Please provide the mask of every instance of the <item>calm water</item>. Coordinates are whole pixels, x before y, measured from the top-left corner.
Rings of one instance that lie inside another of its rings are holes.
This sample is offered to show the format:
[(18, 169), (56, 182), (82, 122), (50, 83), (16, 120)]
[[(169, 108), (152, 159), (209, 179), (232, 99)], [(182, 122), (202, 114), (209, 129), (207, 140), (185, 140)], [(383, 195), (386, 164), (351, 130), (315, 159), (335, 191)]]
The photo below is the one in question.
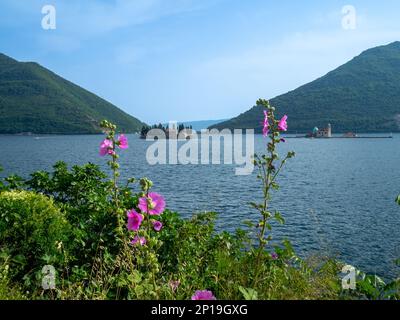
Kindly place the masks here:
[[(286, 225), (276, 227), (273, 232), (276, 239), (289, 238), (302, 255), (317, 251), (328, 252), (359, 268), (385, 276), (399, 276), (400, 270), (394, 266), (393, 260), (400, 257), (400, 208), (393, 201), (400, 191), (400, 135), (395, 135), (393, 139), (340, 139), (324, 140), (290, 139), (280, 148), (282, 152), (294, 150), (298, 155), (289, 162), (280, 179), (281, 189), (275, 194), (273, 206), (282, 212), (286, 220)], [(240, 226), (243, 220), (258, 217), (247, 204), (260, 196), (260, 189), (255, 174), (248, 176), (235, 176), (234, 165), (176, 165), (148, 166), (145, 157), (145, 149), (151, 144), (134, 136), (130, 136), (130, 148), (121, 154), (122, 176), (149, 177), (155, 182), (155, 190), (165, 195), (169, 208), (187, 216), (207, 210), (220, 212), (218, 227), (230, 230)], [(16, 173), (25, 177), (35, 170), (49, 169), (58, 160), (63, 160), (71, 164), (83, 164), (90, 161), (102, 165), (105, 169), (105, 160), (98, 157), (98, 146), (102, 136), (44, 136), (40, 137), (0, 136), (0, 163), (5, 169), (4, 174)], [(266, 141), (258, 135), (255, 142), (257, 151), (261, 152)]]

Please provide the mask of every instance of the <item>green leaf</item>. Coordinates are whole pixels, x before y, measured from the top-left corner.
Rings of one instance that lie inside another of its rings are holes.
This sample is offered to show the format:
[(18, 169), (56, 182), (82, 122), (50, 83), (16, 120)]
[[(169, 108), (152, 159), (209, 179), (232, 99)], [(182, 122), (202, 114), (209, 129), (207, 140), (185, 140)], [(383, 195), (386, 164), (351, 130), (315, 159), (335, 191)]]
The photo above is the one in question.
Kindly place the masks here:
[(278, 223), (283, 224), (285, 223), (285, 221), (281, 214), (279, 212), (275, 212), (274, 217), (274, 218)]
[(295, 152), (291, 151), (292, 152), (288, 152), (287, 157), (289, 159), (295, 157)]
[(242, 293), (245, 300), (258, 300), (258, 294), (256, 290), (249, 288), (245, 288), (241, 286), (239, 286), (239, 291)]
[(279, 190), (280, 186), (275, 182), (273, 182), (272, 181), (271, 186), (274, 190)]
[(25, 265), (27, 261), (26, 260), (25, 256), (20, 254), (12, 258), (12, 261), (16, 263), (21, 265)]

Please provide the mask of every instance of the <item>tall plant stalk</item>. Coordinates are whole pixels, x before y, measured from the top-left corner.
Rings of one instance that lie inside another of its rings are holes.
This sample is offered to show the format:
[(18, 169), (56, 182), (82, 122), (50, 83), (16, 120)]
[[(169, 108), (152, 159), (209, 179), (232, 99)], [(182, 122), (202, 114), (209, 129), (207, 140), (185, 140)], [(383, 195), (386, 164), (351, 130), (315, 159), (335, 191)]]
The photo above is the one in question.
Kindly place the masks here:
[(270, 105), (269, 101), (261, 99), (257, 101), (257, 105), (263, 107), (265, 117), (263, 125), (263, 136), (269, 140), (267, 147), (266, 154), (261, 156), (255, 155), (254, 163), (258, 171), (258, 179), (262, 181), (263, 199), (261, 203), (252, 203), (252, 206), (258, 210), (261, 216), (257, 226), (258, 230), (257, 234), (258, 244), (256, 255), (256, 261), (257, 269), (255, 279), (256, 283), (261, 272), (262, 265), (261, 260), (268, 244), (272, 239), (272, 235), (266, 232), (272, 230), (271, 220), (275, 220), (281, 223), (285, 223), (282, 215), (277, 211), (271, 212), (270, 208), (271, 194), (273, 190), (279, 189), (279, 185), (277, 179), (283, 167), (289, 158), (294, 157), (294, 152), (289, 152), (281, 161), (277, 152), (277, 146), (286, 141), (281, 136), (281, 132), (287, 130), (286, 116), (279, 120), (276, 119), (275, 108)]

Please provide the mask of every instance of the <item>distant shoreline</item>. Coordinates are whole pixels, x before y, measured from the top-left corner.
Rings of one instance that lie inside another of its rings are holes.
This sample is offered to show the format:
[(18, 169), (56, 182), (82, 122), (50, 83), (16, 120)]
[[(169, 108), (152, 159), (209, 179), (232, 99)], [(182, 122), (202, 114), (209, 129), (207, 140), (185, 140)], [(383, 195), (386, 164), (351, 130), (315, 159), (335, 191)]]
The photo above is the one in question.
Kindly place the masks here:
[(321, 140), (340, 139), (393, 139), (393, 136), (366, 136), (348, 137), (341, 136), (329, 137), (318, 137), (320, 138), (312, 137), (300, 136), (298, 137), (285, 137), (285, 139), (316, 139)]
[[(0, 136), (14, 136), (29, 137), (48, 136), (80, 136), (87, 135), (91, 136), (104, 135), (104, 134), (100, 132), (101, 133), (25, 133), (18, 133), (14, 134), (8, 133), (0, 133)], [(126, 134), (131, 134), (136, 135), (139, 133), (132, 133), (120, 132)]]
[[(19, 136), (27, 137), (48, 136), (76, 136), (91, 135), (95, 136), (104, 134), (100, 132), (98, 133), (0, 133), (0, 136)], [(374, 134), (378, 135), (374, 138), (380, 139), (385, 138), (394, 138), (389, 135), (392, 134), (400, 134), (400, 131), (394, 131), (390, 132), (361, 132), (356, 134), (365, 135), (369, 135)], [(338, 135), (347, 133), (346, 132), (340, 133), (342, 132), (338, 132), (334, 134), (337, 135), (330, 138), (313, 138), (316, 139), (348, 139), (371, 138), (374, 137), (365, 137), (361, 136), (355, 137), (348, 137), (338, 136)], [(286, 133), (284, 138), (305, 138), (310, 139), (309, 137), (303, 136), (296, 136), (295, 137), (296, 133)], [(120, 132), (125, 134), (140, 135), (138, 132), (129, 133), (125, 132)], [(256, 132), (255, 135), (262, 135), (262, 133)], [(305, 133), (297, 133), (297, 135), (307, 134)], [(197, 135), (201, 133), (200, 131), (196, 131)], [(245, 131), (246, 129), (240, 129)], [(232, 131), (236, 129), (231, 129)], [(388, 136), (381, 136), (386, 135)], [(252, 129), (247, 129), (248, 130)]]

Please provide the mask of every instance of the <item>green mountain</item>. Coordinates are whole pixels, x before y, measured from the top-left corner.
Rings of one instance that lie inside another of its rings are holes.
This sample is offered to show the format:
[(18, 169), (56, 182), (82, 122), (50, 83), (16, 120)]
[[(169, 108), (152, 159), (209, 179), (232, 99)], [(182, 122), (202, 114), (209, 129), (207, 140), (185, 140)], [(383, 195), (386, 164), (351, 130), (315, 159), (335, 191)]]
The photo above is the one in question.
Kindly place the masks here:
[(127, 133), (139, 131), (144, 123), (129, 115), (103, 99), (64, 79), (36, 63), (26, 62), (19, 62), (0, 53), (0, 133), (10, 134), (26, 132), (41, 134), (49, 133), (70, 134), (97, 133), (101, 131), (98, 125), (101, 120), (106, 119), (117, 124), (120, 130)]
[[(330, 123), (332, 124), (333, 132), (353, 131), (358, 132), (400, 132), (400, 42), (395, 42), (388, 45), (369, 49), (345, 64), (324, 76), (295, 90), (270, 100), (272, 105), (276, 106), (280, 115), (287, 114), (289, 118), (290, 132), (310, 132), (314, 126), (323, 127)], [(261, 132), (261, 123), (263, 116), (261, 107), (256, 106), (235, 118), (212, 127), (217, 129), (228, 128), (256, 128), (257, 132)]]

